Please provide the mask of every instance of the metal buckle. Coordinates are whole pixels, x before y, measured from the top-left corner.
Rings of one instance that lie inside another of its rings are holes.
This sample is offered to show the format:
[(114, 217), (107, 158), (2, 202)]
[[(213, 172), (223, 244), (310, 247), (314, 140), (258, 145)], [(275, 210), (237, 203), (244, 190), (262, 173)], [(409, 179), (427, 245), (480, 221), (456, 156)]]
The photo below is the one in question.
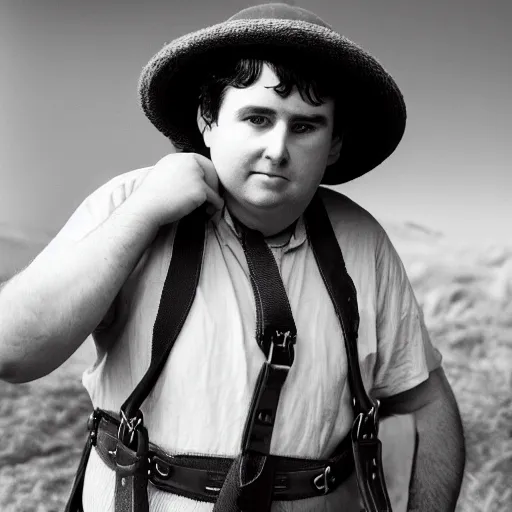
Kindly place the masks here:
[[(331, 467), (327, 466), (323, 472), (313, 479), (313, 483), (317, 490), (322, 491), (324, 495), (329, 493), (331, 489), (329, 485), (329, 476), (331, 471)], [(321, 479), (323, 479), (323, 483), (319, 483)], [(334, 477), (331, 482), (334, 483)]]
[(205, 486), (204, 489), (209, 492), (217, 494), (220, 493), (221, 489), (221, 487), (217, 487)]
[(296, 339), (296, 335), (290, 331), (283, 331), (276, 329), (270, 334), (270, 344), (267, 362), (275, 366), (291, 367), (294, 359), (294, 346)]
[(356, 419), (357, 424), (356, 431), (356, 440), (362, 440), (360, 439), (366, 440), (376, 438), (378, 434), (379, 425), (378, 410), (380, 406), (380, 401), (376, 399), (373, 406), (367, 414), (361, 412)]
[[(123, 410), (121, 410), (121, 419), (118, 430), (118, 438), (124, 445), (128, 447), (132, 444), (134, 439), (135, 433), (138, 428), (142, 423), (143, 419), (140, 409), (133, 418), (128, 419)], [(129, 439), (126, 443), (126, 436), (129, 435)]]
[(204, 489), (207, 492), (215, 496), (219, 494), (221, 490), (225, 480), (222, 476), (213, 472), (207, 472), (207, 481), (205, 482)]

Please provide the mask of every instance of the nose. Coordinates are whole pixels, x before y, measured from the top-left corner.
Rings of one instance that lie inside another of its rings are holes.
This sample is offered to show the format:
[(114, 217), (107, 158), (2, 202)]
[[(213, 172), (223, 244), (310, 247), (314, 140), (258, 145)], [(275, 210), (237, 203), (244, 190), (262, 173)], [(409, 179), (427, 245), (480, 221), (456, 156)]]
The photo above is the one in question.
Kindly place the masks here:
[(285, 122), (281, 124), (276, 124), (271, 131), (269, 130), (265, 139), (265, 143), (264, 158), (271, 161), (274, 166), (279, 167), (285, 166), (289, 162), (288, 139), (288, 130)]

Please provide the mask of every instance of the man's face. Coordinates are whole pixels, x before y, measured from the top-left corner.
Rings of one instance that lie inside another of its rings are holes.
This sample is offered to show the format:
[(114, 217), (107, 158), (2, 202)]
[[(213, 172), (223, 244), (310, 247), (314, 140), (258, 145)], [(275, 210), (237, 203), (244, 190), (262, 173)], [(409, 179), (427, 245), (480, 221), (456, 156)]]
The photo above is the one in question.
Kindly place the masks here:
[(318, 107), (305, 102), (295, 88), (287, 98), (278, 95), (272, 87), (278, 84), (279, 80), (268, 65), (264, 64), (260, 78), (251, 86), (239, 89), (228, 87), (221, 105), (217, 122), (204, 131), (205, 144), (210, 148), (211, 158), (224, 189), (224, 195), (227, 205), (252, 211), (290, 209), (300, 215), (310, 201), (321, 181), (326, 167), (335, 161), (339, 152), (340, 144), (332, 137), (333, 129), (334, 101), (330, 98)]

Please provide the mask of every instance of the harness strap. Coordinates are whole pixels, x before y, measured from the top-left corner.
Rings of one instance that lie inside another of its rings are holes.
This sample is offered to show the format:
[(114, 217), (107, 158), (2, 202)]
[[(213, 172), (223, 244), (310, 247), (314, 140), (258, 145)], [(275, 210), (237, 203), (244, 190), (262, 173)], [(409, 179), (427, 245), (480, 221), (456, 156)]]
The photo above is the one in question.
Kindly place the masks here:
[(281, 390), (294, 360), (294, 347), (297, 332), (288, 298), (274, 257), (261, 233), (238, 224), (239, 229), (242, 233), (242, 244), (248, 265), (256, 306), (256, 339), (260, 347), (267, 357), (261, 368), (250, 405), (242, 438), (241, 454), (234, 461), (216, 502), (213, 511), (265, 512), (270, 511), (274, 486), (275, 466), (275, 457), (270, 456), (270, 447)]
[(115, 442), (115, 449), (113, 453), (115, 464), (114, 468), (116, 476), (115, 495), (115, 510), (126, 512), (149, 512), (148, 494), (147, 490), (148, 480), (148, 471), (149, 465), (147, 454), (149, 444), (148, 439), (147, 429), (143, 427), (137, 432), (137, 445), (136, 449), (132, 449), (121, 442), (118, 436)]
[(83, 512), (82, 500), (83, 496), (83, 486), (86, 468), (87, 464), (93, 444), (92, 438), (93, 436), (89, 435), (84, 446), (73, 484), (68, 501), (65, 508), (64, 512)]
[(164, 285), (153, 330), (151, 362), (143, 378), (121, 407), (116, 449), (114, 451), (116, 467), (115, 512), (147, 512), (149, 507), (147, 491), (148, 479), (148, 434), (143, 422), (143, 417), (140, 407), (151, 391), (163, 369), (165, 363), (191, 308), (198, 284), (204, 248), (205, 232), (204, 208), (199, 208), (179, 221), (176, 231), (171, 261)]
[(194, 299), (199, 279), (204, 250), (205, 232), (205, 216), (203, 208), (199, 208), (179, 221), (173, 245), (173, 253), (162, 292), (159, 306), (153, 330), (151, 363), (142, 379), (121, 407), (122, 414), (128, 421), (135, 417), (141, 406), (153, 388), (160, 375), (175, 342), (188, 315)]
[[(152, 485), (162, 490), (195, 500), (215, 503), (226, 478), (227, 473), (234, 462), (233, 458), (175, 454), (170, 455), (150, 442), (147, 456), (149, 463), (149, 479)], [(272, 496), (272, 500), (291, 501), (314, 497), (328, 493), (335, 489), (352, 474), (354, 467), (350, 436), (347, 436), (338, 447), (335, 453), (328, 459), (315, 460), (276, 456), (271, 456), (275, 463), (275, 475)], [(96, 440), (96, 451), (104, 463), (112, 470), (116, 470), (115, 452), (119, 422), (117, 415), (96, 409), (95, 414), (96, 422), (88, 422)]]
[(356, 290), (353, 282), (347, 271), (341, 250), (323, 203), (317, 193), (306, 211), (305, 219), (306, 229), (318, 267), (333, 304), (343, 332), (348, 362), (348, 380), (353, 399), (354, 419), (351, 433), (356, 472), (359, 491), (366, 512), (391, 512), (391, 506), (385, 483), (382, 466), (381, 443), (378, 438), (378, 414), (379, 400), (373, 402), (365, 390), (360, 371), (357, 344), (359, 321)]
[(340, 323), (344, 339), (348, 366), (348, 381), (353, 401), (354, 409), (356, 413), (369, 411), (373, 405), (365, 390), (359, 369), (359, 363), (357, 342), (359, 323), (359, 317), (356, 290), (352, 280), (347, 271), (342, 253), (323, 203), (316, 194), (305, 213), (305, 225), (308, 238), (321, 275), (335, 309), (336, 314)]
[(263, 236), (260, 232), (250, 229), (237, 222), (238, 227), (242, 232), (242, 244), (248, 265), (256, 306), (256, 340), (265, 355), (269, 357), (273, 342), (280, 341), (273, 338), (277, 332), (288, 333), (287, 339), (289, 343), (286, 347), (292, 352), (287, 354), (283, 364), (287, 365), (293, 363), (293, 345), (297, 332), (291, 309), (281, 276), (272, 252), (266, 243)]

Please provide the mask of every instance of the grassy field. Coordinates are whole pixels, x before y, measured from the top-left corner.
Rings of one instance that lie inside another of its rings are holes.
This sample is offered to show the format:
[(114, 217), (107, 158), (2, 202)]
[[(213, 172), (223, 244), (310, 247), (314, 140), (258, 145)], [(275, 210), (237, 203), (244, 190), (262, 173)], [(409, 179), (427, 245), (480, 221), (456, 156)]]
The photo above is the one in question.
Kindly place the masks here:
[[(424, 310), (426, 322), (434, 342), (444, 356), (444, 367), (456, 395), (464, 422), (467, 446), (466, 470), (457, 512), (510, 512), (512, 508), (512, 249), (481, 247), (455, 247), (439, 236), (413, 225), (389, 226), (389, 232), (405, 264), (419, 300)], [(92, 346), (88, 342), (63, 366), (44, 379), (21, 385), (0, 384), (0, 511), (5, 512), (58, 512), (63, 508), (85, 437), (85, 421), (92, 407), (80, 381), (81, 372), (94, 356)], [(17, 254), (7, 239), (0, 239), (0, 276), (6, 277), (13, 270), (12, 255)], [(25, 252), (16, 260), (19, 266), (31, 251), (25, 245)]]
[(500, 247), (455, 247), (441, 238), (429, 236), (415, 236), (414, 230), (392, 229), (388, 230), (404, 262), (419, 301), (423, 308), (427, 325), (434, 343), (443, 354), (445, 371), (456, 395), (464, 424), (467, 447), (467, 461), (463, 486), (457, 509), (458, 512), (503, 512), (512, 510), (512, 249)]

